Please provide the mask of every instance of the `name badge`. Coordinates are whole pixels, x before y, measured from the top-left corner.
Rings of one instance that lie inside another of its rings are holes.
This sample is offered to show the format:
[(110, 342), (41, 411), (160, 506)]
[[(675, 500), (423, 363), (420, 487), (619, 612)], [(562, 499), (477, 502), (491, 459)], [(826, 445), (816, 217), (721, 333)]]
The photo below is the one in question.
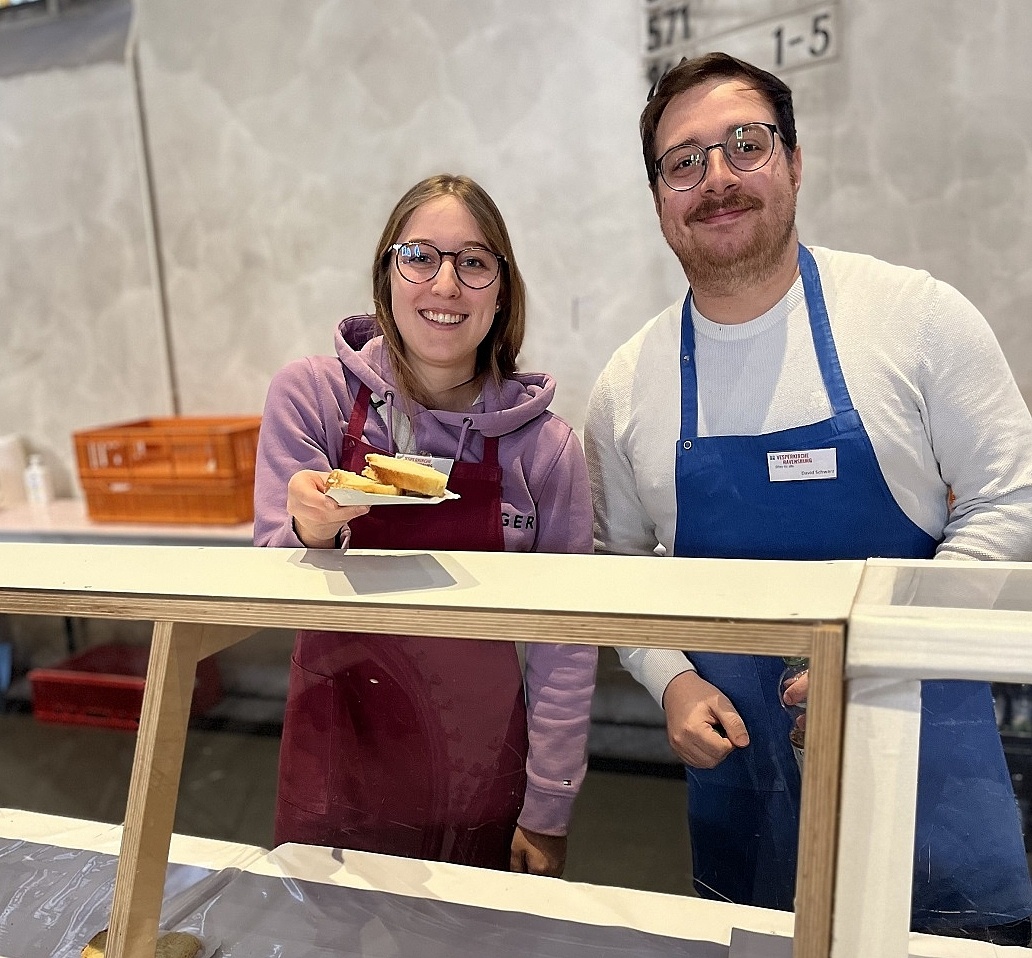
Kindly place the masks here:
[(767, 452), (769, 478), (770, 482), (833, 479), (837, 477), (837, 450), (834, 448), (809, 450), (777, 452)]

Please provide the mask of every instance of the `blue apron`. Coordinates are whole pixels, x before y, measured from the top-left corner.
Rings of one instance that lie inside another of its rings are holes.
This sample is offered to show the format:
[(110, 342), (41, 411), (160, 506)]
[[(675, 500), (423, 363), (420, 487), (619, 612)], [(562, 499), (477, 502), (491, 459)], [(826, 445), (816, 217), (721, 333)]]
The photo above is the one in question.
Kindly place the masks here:
[[(849, 396), (836, 351), (817, 267), (809, 249), (799, 246), (799, 264), (818, 363), (832, 410), (831, 418), (818, 423), (756, 436), (698, 436), (698, 387), (695, 366), (695, 342), (690, 292), (682, 308), (681, 431), (676, 457), (677, 524), (674, 553), (679, 556), (809, 560), (932, 557), (938, 543), (905, 516), (885, 483), (869, 438)], [(1032, 891), (1013, 792), (995, 720), (990, 688), (985, 682), (923, 681), (913, 898), (913, 927), (932, 930), (1005, 924), (1032, 914)], [(780, 658), (710, 653), (689, 653), (701, 676), (724, 692), (741, 715), (750, 734), (750, 746), (734, 752), (714, 769), (688, 769), (689, 812), (696, 888), (702, 896), (788, 910), (793, 908), (801, 779), (788, 737), (792, 721), (777, 698)], [(767, 453), (791, 453), (835, 449), (835, 478), (771, 482)]]

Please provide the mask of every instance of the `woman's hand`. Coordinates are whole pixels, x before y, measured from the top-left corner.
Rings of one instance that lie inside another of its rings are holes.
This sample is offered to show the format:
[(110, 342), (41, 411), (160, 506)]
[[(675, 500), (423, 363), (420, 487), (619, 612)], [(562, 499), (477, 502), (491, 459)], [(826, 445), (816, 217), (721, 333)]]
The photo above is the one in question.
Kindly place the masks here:
[(526, 873), (559, 878), (562, 874), (565, 866), (567, 843), (567, 836), (553, 836), (539, 833), (517, 826), (511, 846), (510, 870), (514, 872)]
[(288, 482), (287, 493), (287, 510), (294, 520), (294, 527), (298, 537), (305, 546), (311, 548), (333, 548), (337, 535), (351, 520), (368, 512), (369, 506), (341, 506), (326, 494), (328, 473), (322, 473), (311, 470), (303, 470), (294, 474)]

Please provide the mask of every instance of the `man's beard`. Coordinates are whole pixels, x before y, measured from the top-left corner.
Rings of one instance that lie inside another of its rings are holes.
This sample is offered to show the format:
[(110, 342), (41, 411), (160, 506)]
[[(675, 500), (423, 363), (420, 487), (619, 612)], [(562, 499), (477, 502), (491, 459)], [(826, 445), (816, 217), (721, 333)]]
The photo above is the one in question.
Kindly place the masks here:
[(729, 295), (766, 280), (774, 274), (784, 261), (786, 251), (794, 242), (796, 195), (794, 189), (780, 194), (766, 207), (759, 199), (740, 193), (725, 199), (704, 202), (692, 213), (691, 222), (724, 210), (752, 209), (759, 212), (760, 220), (754, 233), (746, 245), (726, 251), (713, 244), (697, 244), (693, 239), (690, 225), (674, 231), (666, 222), (661, 221), (663, 234), (671, 248), (677, 256), (692, 287), (713, 295)]

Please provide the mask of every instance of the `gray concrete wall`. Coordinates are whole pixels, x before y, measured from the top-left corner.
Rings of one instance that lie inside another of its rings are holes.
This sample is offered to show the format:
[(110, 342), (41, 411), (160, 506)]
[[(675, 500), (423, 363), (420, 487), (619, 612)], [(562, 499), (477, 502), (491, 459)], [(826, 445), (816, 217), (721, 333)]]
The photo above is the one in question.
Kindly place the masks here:
[[(372, 249), (391, 204), (414, 180), (441, 169), (469, 172), (491, 191), (508, 219), (532, 296), (523, 368), (545, 368), (560, 379), (556, 409), (579, 426), (590, 386), (612, 349), (683, 291), (683, 278), (659, 234), (641, 165), (636, 125), (647, 87), (642, 65), (642, 5), (588, 0), (416, 4), (403, 0), (363, 3), (340, 0), (136, 0), (139, 66), (157, 229), (148, 217), (134, 77), (127, 59), (49, 66), (0, 78), (0, 320), (7, 334), (0, 355), (0, 433), (17, 432), (50, 457), (65, 491), (73, 489), (72, 429), (180, 408), (183, 414), (259, 412), (272, 371), (295, 355), (330, 351), (337, 318), (369, 307), (368, 274)], [(1032, 394), (1032, 203), (1027, 185), (1032, 139), (1027, 50), (1032, 44), (1032, 5), (1001, 0), (914, 0), (906, 5), (885, 1), (836, 7), (837, 57), (784, 74), (795, 90), (805, 173), (799, 213), (803, 241), (858, 250), (926, 269), (954, 284), (985, 312), (1027, 394)], [(695, 0), (691, 5), (695, 43), (721, 45), (728, 32), (798, 8), (792, 0)], [(164, 315), (147, 243), (157, 235), (167, 309)]]

